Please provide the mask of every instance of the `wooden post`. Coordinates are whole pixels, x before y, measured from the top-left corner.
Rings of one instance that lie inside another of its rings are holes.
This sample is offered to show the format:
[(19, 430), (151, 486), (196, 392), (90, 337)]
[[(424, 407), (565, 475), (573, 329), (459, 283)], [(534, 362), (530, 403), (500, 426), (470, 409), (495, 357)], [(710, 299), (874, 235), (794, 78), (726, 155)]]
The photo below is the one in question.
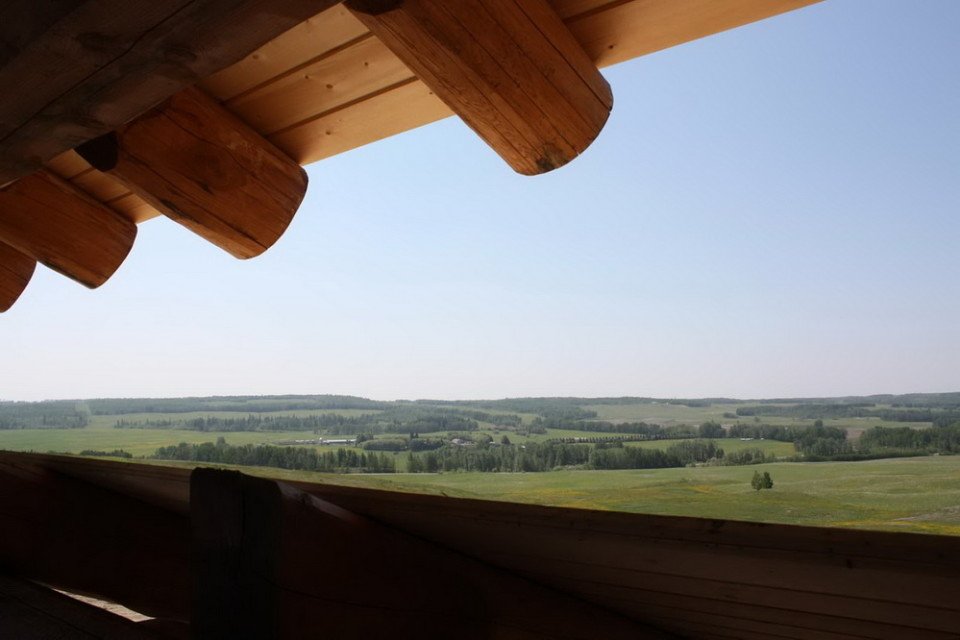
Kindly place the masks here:
[(613, 102), (609, 86), (573, 36), (545, 0), (348, 0), (346, 4), (358, 18), (515, 170), (529, 175), (547, 172), (574, 159), (595, 139), (607, 120)]
[(307, 187), (307, 175), (299, 165), (199, 89), (192, 88), (176, 94), (164, 104), (114, 132), (78, 147), (77, 152), (94, 167), (110, 174), (159, 211), (237, 257), (246, 258), (257, 256), (275, 243), (285, 230), (299, 207)]
[(0, 313), (7, 311), (17, 300), (29, 282), (35, 270), (36, 264), (35, 260), (4, 243), (0, 242)]
[(15, 182), (0, 190), (0, 239), (28, 256), (90, 288), (97, 288), (112, 275), (128, 255), (136, 236), (136, 224), (90, 197), (69, 183), (46, 171), (40, 171)]

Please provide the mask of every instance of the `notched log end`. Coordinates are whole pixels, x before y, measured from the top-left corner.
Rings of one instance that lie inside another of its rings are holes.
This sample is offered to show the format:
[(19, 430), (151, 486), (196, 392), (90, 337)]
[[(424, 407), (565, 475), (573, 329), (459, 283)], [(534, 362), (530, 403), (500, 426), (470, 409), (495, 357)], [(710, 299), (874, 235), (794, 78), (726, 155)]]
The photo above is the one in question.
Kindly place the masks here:
[(404, 0), (348, 0), (345, 4), (350, 10), (355, 12), (374, 16), (398, 9), (403, 5)]
[(96, 169), (102, 172), (108, 172), (117, 166), (119, 158), (119, 146), (117, 136), (114, 131), (91, 140), (75, 148), (75, 150), (81, 157)]

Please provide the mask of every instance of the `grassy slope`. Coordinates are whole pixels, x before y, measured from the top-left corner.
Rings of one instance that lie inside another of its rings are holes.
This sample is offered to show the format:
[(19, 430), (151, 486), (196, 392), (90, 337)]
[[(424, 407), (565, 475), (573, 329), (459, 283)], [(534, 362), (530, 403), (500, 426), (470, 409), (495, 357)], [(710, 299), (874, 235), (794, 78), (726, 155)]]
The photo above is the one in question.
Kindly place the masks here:
[[(449, 473), (445, 474), (349, 475), (336, 476), (263, 469), (261, 474), (386, 489), (571, 507), (824, 526), (854, 527), (960, 535), (960, 456), (938, 456), (921, 458), (835, 463), (782, 463), (740, 467), (711, 467), (626, 471), (562, 471), (520, 474)], [(775, 483), (774, 489), (755, 492), (749, 482), (755, 470), (769, 471)]]

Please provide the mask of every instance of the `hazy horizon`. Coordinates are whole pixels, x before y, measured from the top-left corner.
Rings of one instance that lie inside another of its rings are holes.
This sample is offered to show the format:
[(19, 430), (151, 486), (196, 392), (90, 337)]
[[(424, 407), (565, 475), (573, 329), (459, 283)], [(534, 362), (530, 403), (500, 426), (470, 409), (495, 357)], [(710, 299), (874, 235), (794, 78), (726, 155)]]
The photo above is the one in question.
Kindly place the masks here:
[(41, 266), (17, 305), (0, 317), (0, 397), (18, 401), (48, 398), (179, 397), (327, 392), (377, 398), (617, 397), (730, 398), (837, 397), (960, 387), (960, 161), (960, 3), (943, 0), (917, 3), (826, 2), (605, 69), (616, 99), (609, 123), (592, 147), (566, 167), (536, 178), (517, 176), (458, 119), (449, 119), (310, 165), (308, 197), (284, 237), (261, 258), (239, 262), (165, 218), (144, 223), (128, 261), (106, 285), (92, 292)]
[(786, 401), (829, 400), (869, 398), (885, 396), (923, 396), (960, 394), (960, 389), (951, 391), (914, 391), (899, 393), (881, 393), (846, 395), (812, 396), (737, 397), (712, 395), (700, 396), (691, 396), (657, 397), (645, 395), (636, 395), (616, 396), (610, 395), (588, 396), (516, 396), (494, 397), (439, 397), (431, 396), (415, 398), (393, 398), (366, 396), (348, 393), (339, 394), (321, 393), (238, 394), (203, 396), (115, 396), (46, 398), (30, 400), (0, 397), (0, 402), (40, 402), (137, 399), (154, 400), (188, 398), (293, 397), (346, 397), (362, 399), (378, 402), (480, 402), (539, 398), (562, 399), (604, 400), (615, 399), (661, 401), (703, 401), (707, 400), (745, 402), (781, 400)]

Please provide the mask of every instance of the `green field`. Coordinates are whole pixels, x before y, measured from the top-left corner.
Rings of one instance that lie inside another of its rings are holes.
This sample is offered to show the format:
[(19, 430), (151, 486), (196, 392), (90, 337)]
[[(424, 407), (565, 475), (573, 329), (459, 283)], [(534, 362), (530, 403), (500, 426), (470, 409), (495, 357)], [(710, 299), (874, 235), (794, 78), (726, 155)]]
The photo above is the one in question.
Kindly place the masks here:
[[(583, 409), (597, 411), (597, 419), (615, 422), (635, 422), (639, 421), (664, 425), (698, 425), (706, 421), (714, 421), (724, 424), (732, 424), (737, 422), (750, 423), (754, 418), (745, 416), (736, 418), (724, 417), (724, 414), (735, 414), (739, 404), (713, 404), (707, 407), (691, 407), (684, 405), (655, 402), (645, 402), (634, 404), (611, 404), (582, 405)], [(846, 429), (853, 435), (859, 435), (860, 431), (876, 426), (893, 427), (911, 426), (917, 428), (930, 427), (930, 422), (892, 422), (873, 417), (829, 419), (822, 420), (825, 425)], [(762, 416), (762, 422), (773, 425), (811, 425), (815, 420), (776, 416)], [(876, 408), (890, 408), (881, 405)]]
[[(759, 449), (782, 462), (753, 466), (697, 466), (661, 469), (603, 471), (566, 469), (536, 473), (324, 474), (247, 466), (247, 472), (266, 476), (456, 496), (583, 508), (827, 526), (858, 527), (960, 535), (960, 456), (948, 455), (855, 462), (785, 463), (796, 454), (793, 443), (769, 440), (726, 438), (714, 440), (727, 454), (746, 449)], [(246, 418), (252, 412), (231, 410), (242, 405), (267, 407), (257, 416), (303, 416), (334, 413), (346, 416), (379, 413), (380, 409), (304, 409), (274, 410), (289, 399), (249, 399), (232, 405), (222, 398), (208, 400), (226, 408), (176, 413), (128, 413), (121, 415), (90, 415), (86, 428), (17, 428), (0, 430), (0, 450), (77, 453), (83, 450), (110, 451), (121, 448), (139, 459), (153, 455), (158, 448), (181, 443), (198, 444), (224, 438), (229, 445), (266, 444), (318, 437), (313, 430), (207, 432), (183, 429), (114, 429), (119, 417), (128, 422), (157, 421), (187, 421), (198, 418)], [(530, 411), (569, 410), (570, 402), (531, 399), (535, 402), (484, 405), (470, 437), (490, 436), (495, 444), (506, 434), (513, 445), (563, 438), (614, 440), (619, 434), (577, 429), (597, 420), (695, 427), (704, 422), (812, 425), (814, 420), (779, 416), (735, 417), (736, 410), (744, 404), (720, 403), (701, 407), (650, 400), (580, 404), (580, 409), (596, 412), (597, 416), (555, 423), (569, 428), (548, 428), (546, 433), (525, 434), (537, 423), (538, 415)], [(871, 418), (823, 419), (824, 425), (846, 429), (852, 439), (872, 426), (930, 428), (930, 422), (892, 422)], [(749, 481), (756, 470), (769, 471), (775, 484), (772, 490), (753, 491)], [(665, 449), (681, 441), (673, 439), (626, 442), (623, 446)], [(520, 415), (523, 425), (496, 426), (487, 422), (493, 414)], [(71, 400), (49, 406), (50, 417), (75, 410)], [(393, 453), (398, 471), (407, 469), (408, 452)], [(429, 431), (421, 437), (453, 439), (463, 434)], [(30, 424), (50, 424), (47, 414), (35, 410)], [(450, 411), (448, 406), (418, 403), (416, 410)], [(403, 433), (384, 432), (375, 438), (406, 439), (405, 428)], [(187, 399), (190, 408), (204, 406), (206, 399)], [(959, 405), (953, 397), (937, 399), (948, 407)], [(187, 463), (146, 460), (154, 464), (191, 465)], [(8, 416), (20, 409), (8, 404)], [(467, 404), (453, 410), (472, 409)]]
[[(273, 477), (411, 492), (581, 508), (820, 526), (863, 528), (960, 535), (960, 456), (933, 456), (929, 457), (855, 462), (803, 463), (780, 463), (749, 466), (617, 471), (558, 471), (539, 473), (463, 473), (372, 475), (333, 475), (257, 468), (253, 473)], [(756, 492), (750, 487), (750, 478), (755, 470), (769, 471), (774, 481), (774, 489)]]

